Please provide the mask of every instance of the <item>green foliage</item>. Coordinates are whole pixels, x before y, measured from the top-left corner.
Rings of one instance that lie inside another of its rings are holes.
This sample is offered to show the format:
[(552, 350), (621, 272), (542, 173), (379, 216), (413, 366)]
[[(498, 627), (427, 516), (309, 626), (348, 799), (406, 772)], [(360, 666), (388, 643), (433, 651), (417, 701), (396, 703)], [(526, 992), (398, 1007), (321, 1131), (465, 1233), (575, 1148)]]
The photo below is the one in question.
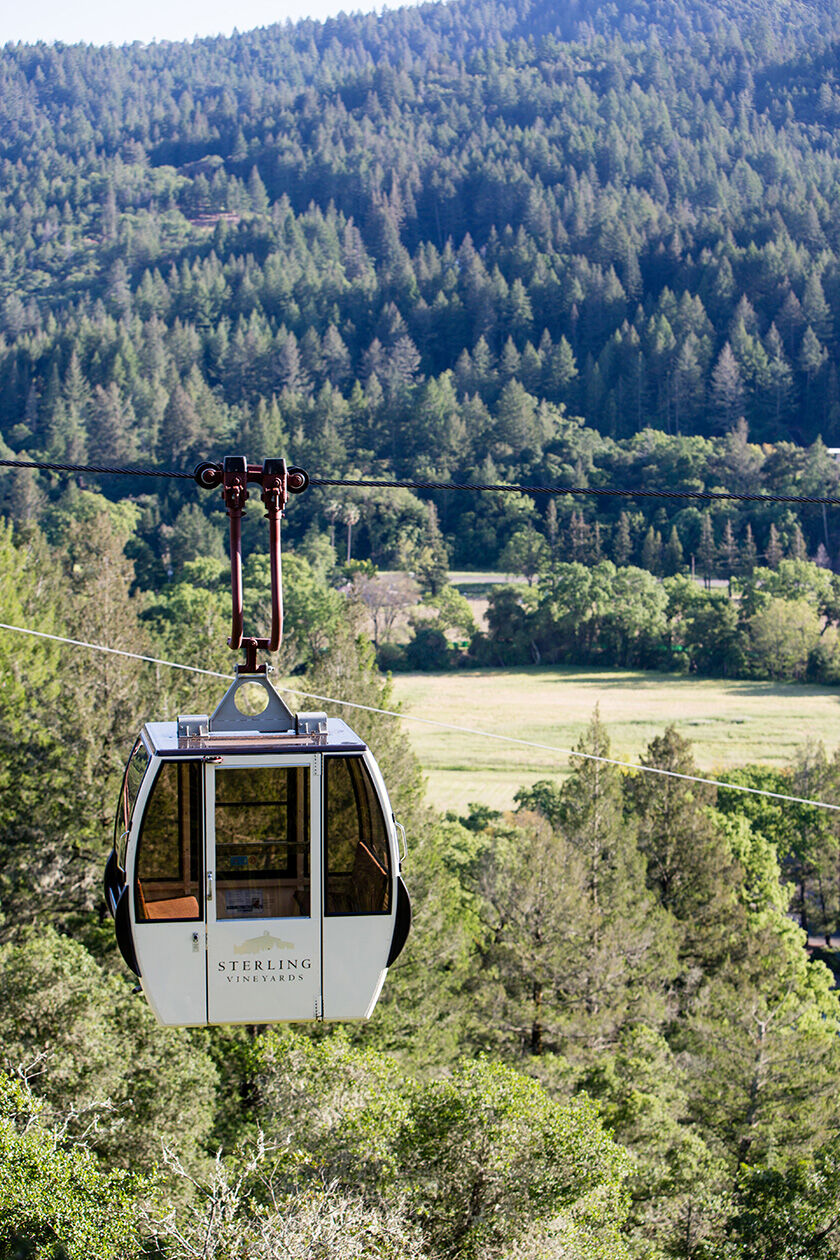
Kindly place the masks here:
[(455, 587), (447, 584), (437, 594), (427, 601), (428, 606), (437, 610), (436, 627), (445, 632), (452, 631), (457, 633), (459, 637), (469, 637), (476, 632), (477, 628), (469, 602)]
[(85, 1136), (89, 1145), (117, 1164), (148, 1168), (159, 1156), (162, 1142), (193, 1158), (212, 1122), (216, 1071), (199, 1043), (183, 1030), (160, 1029), (143, 999), (132, 994), (128, 982), (99, 966), (81, 945), (47, 928), (20, 933), (18, 941), (0, 947), (0, 1033), (7, 1062), (33, 1070), (32, 1087), (41, 1100), (41, 1116), (56, 1125), (65, 1117), (68, 1138)]
[(484, 1017), (472, 1001), (476, 969), (476, 946), (483, 934), (480, 900), (474, 890), (476, 876), (486, 852), (486, 838), (453, 820), (428, 822), (410, 836), (410, 857), (406, 873), (412, 897), (412, 929), (404, 951), (389, 976), (368, 1031), (369, 1038), (380, 1048), (395, 1051), (425, 1073), (439, 1073), (441, 1066), (455, 1061), (467, 1043), (479, 1044), (487, 1036)]
[(585, 1096), (570, 1103), (553, 1103), (537, 1083), (501, 1065), (479, 1061), (460, 1063), (450, 1080), (421, 1086), (414, 1095), (399, 1144), (412, 1182), (412, 1193), (429, 1237), (448, 1254), (470, 1257), (489, 1245), (496, 1251), (534, 1226), (555, 1221), (558, 1234), (585, 1254), (588, 1247), (596, 1254), (622, 1256), (620, 1228), (627, 1207), (622, 1185), (628, 1169), (627, 1157), (606, 1135), (593, 1104)]
[(551, 1224), (561, 1239), (604, 1258), (624, 1256), (619, 1230), (626, 1207), (623, 1184), (628, 1168), (626, 1157), (604, 1131), (593, 1103), (583, 1097), (567, 1104), (553, 1101), (536, 1082), (498, 1063), (460, 1061), (446, 1080), (420, 1083), (401, 1077), (394, 1062), (372, 1052), (353, 1048), (339, 1035), (316, 1044), (289, 1033), (270, 1032), (254, 1044), (261, 1118), (268, 1134), (283, 1134), (284, 1162), (301, 1170), (311, 1161), (345, 1187), (361, 1190), (373, 1201), (402, 1197), (434, 1254), (468, 1257), (511, 1245), (531, 1229)]
[(420, 625), (405, 648), (405, 664), (408, 669), (424, 671), (438, 671), (449, 667), (452, 654), (450, 644), (442, 630), (433, 625)]
[(804, 599), (784, 600), (772, 598), (767, 604), (750, 618), (749, 628), (752, 647), (762, 671), (766, 671), (773, 677), (803, 679), (807, 671), (809, 660), (819, 641), (820, 625), (815, 611)]
[[(296, 554), (287, 554), (283, 560), (284, 641), (280, 660), (286, 669), (313, 665), (326, 650), (338, 632), (339, 625), (345, 615), (345, 599), (326, 583), (323, 571), (313, 567), (304, 557)], [(271, 622), (271, 602), (270, 564), (267, 554), (250, 556), (245, 566), (245, 588), (249, 595), (246, 610), (246, 623), (262, 627), (256, 632), (267, 635)]]
[(11, 1260), (87, 1260), (92, 1254), (107, 1260), (125, 1260), (140, 1255), (137, 1196), (149, 1187), (138, 1175), (102, 1167), (87, 1146), (70, 1141), (60, 1125), (46, 1118), (42, 1104), (22, 1082), (0, 1072), (0, 1251)]
[(802, 560), (781, 562), (779, 573), (760, 569), (734, 594), (705, 588), (684, 574), (672, 575), (660, 583), (644, 569), (601, 561), (594, 564), (559, 562), (545, 568), (534, 591), (498, 587), (491, 593), (487, 634), (475, 637), (470, 654), (480, 663), (513, 665), (536, 661), (645, 667), (730, 677), (767, 677), (800, 681), (808, 679), (831, 682), (840, 677), (840, 647), (834, 579), (818, 566)]
[(396, 813), (409, 830), (415, 823), (418, 827), (425, 815), (422, 799), (422, 782), (420, 769), (405, 735), (393, 719), (371, 710), (394, 708), (391, 683), (377, 672), (372, 644), (354, 633), (347, 617), (336, 621), (335, 635), (328, 651), (321, 656), (306, 676), (304, 689), (299, 694), (314, 693), (323, 700), (325, 696), (361, 707), (348, 709), (347, 720), (370, 746), (382, 771)]
[[(727, 1244), (713, 1254), (744, 1260), (762, 1260), (771, 1255), (777, 1260), (833, 1260), (840, 1242), (840, 1223), (837, 1210), (840, 1172), (836, 1140), (817, 1150), (812, 1157), (799, 1160), (784, 1169), (744, 1167), (739, 1173), (736, 1191), (736, 1209), (727, 1226)], [(700, 1255), (712, 1254), (703, 1250)]]
[(499, 565), (502, 570), (511, 573), (521, 574), (526, 577), (529, 586), (548, 558), (548, 546), (542, 535), (532, 527), (527, 526), (514, 532), (506, 544), (499, 557)]
[(697, 1243), (712, 1233), (716, 1238), (728, 1204), (726, 1170), (723, 1160), (709, 1149), (702, 1126), (687, 1121), (691, 1095), (691, 1078), (665, 1037), (648, 1027), (627, 1028), (614, 1049), (594, 1058), (581, 1078), (586, 1089), (598, 1102), (605, 1122), (634, 1158), (629, 1182), (631, 1231), (641, 1254), (662, 1254), (685, 1257), (696, 1254)]
[[(542, 783), (531, 794), (519, 793), (518, 828), (485, 820), (486, 853), (472, 875), (483, 933), (478, 945), (484, 973), (475, 1000), (487, 1014), (487, 1043), (502, 1046), (507, 1054), (532, 1056), (533, 1070), (550, 1079), (564, 1070), (551, 1056), (579, 1057), (580, 1047), (613, 1043), (627, 1024), (661, 1014), (661, 990), (676, 973), (676, 933), (672, 917), (644, 893), (645, 863), (637, 846), (633, 822), (625, 817), (618, 769), (599, 760), (610, 756), (609, 741), (597, 715), (579, 743), (573, 772), (559, 792)], [(532, 799), (539, 813), (529, 816), (525, 808)]]
[(671, 725), (662, 736), (651, 741), (640, 763), (654, 772), (629, 776), (625, 784), (626, 797), (638, 820), (638, 843), (647, 864), (647, 882), (683, 929), (680, 954), (689, 969), (698, 962), (704, 971), (712, 973), (727, 959), (744, 927), (744, 912), (735, 895), (743, 876), (725, 834), (708, 809), (713, 794), (704, 784), (692, 781), (697, 772), (689, 743)]
[[(281, 451), (324, 475), (375, 467), (396, 475), (695, 491), (704, 488), (810, 494), (837, 489), (838, 471), (819, 436), (836, 441), (837, 243), (830, 214), (837, 176), (836, 96), (821, 63), (840, 25), (834, 4), (815, 10), (797, 0), (768, 15), (681, 2), (671, 11), (598, 3), (585, 14), (518, 1), (503, 11), (464, 8), (274, 29), (164, 48), (4, 49), (0, 66), (3, 196), (0, 200), (0, 432), (12, 453), (72, 460), (159, 462), (183, 469), (239, 440), (254, 458)], [(475, 566), (535, 547), (533, 506), (472, 496), (434, 508), (409, 492), (350, 491), (337, 514), (321, 489), (307, 498), (333, 545), (381, 565), (408, 564), (431, 589), (445, 581), (446, 554)], [(773, 557), (837, 549), (837, 527), (806, 507), (798, 517), (748, 503), (725, 516), (629, 507), (635, 538), (608, 499), (573, 534), (596, 555), (607, 542), (621, 567), (647, 545), (649, 565), (673, 575), (692, 557), (708, 579), (756, 546)], [(200, 553), (219, 553), (218, 503), (184, 504), (156, 491), (143, 508), (141, 581), (150, 583)], [(54, 488), (25, 470), (8, 476), (5, 507), (20, 522), (41, 518)], [(288, 526), (299, 542), (311, 523), (297, 504)], [(139, 481), (106, 485), (110, 496), (148, 491)], [(560, 505), (564, 539), (572, 505)]]

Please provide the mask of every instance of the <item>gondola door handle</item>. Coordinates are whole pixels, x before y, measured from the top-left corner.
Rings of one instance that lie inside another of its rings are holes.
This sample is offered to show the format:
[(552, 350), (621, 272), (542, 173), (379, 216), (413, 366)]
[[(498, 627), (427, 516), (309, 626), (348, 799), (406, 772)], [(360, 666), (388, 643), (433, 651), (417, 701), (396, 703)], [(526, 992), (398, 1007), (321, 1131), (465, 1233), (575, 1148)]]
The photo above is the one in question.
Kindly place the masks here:
[(401, 866), (407, 859), (408, 850), (407, 847), (407, 838), (404, 826), (394, 818), (394, 823), (400, 834), (402, 842), (400, 848), (400, 860)]
[(206, 899), (208, 903), (212, 901), (213, 897), (213, 873), (208, 871), (207, 878), (207, 884)]

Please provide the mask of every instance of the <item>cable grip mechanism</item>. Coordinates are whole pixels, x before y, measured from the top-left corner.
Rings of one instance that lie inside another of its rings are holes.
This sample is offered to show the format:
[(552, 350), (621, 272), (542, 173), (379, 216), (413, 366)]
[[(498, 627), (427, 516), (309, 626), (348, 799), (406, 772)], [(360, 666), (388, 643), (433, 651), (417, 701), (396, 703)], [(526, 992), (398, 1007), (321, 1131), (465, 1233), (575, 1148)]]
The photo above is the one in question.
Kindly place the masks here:
[[(220, 463), (202, 462), (194, 469), (194, 479), (203, 488), (222, 487), (222, 496), (229, 519), (232, 610), (231, 634), (227, 642), (233, 651), (244, 649), (246, 656), (245, 663), (237, 665), (237, 673), (266, 673), (266, 665), (256, 666), (256, 650), (277, 651), (282, 643), (283, 617), (281, 526), (289, 495), (303, 492), (309, 486), (309, 476), (302, 468), (288, 467), (284, 459), (268, 459), (261, 465), (248, 463), (244, 456), (228, 456)], [(249, 495), (248, 483), (259, 484), (269, 526), (269, 542), (271, 585), (271, 631), (268, 637), (245, 636), (244, 629), (241, 521)]]

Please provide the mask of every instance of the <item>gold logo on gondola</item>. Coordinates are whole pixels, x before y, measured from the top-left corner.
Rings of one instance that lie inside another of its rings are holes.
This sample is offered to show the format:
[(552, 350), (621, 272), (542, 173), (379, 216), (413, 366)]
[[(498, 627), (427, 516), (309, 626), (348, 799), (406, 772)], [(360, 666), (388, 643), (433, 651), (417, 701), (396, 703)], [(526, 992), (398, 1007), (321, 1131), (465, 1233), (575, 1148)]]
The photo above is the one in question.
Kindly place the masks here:
[(234, 946), (234, 953), (239, 954), (255, 954), (275, 948), (280, 949), (291, 949), (295, 948), (294, 944), (273, 936), (266, 930), (260, 936), (246, 940), (240, 944)]

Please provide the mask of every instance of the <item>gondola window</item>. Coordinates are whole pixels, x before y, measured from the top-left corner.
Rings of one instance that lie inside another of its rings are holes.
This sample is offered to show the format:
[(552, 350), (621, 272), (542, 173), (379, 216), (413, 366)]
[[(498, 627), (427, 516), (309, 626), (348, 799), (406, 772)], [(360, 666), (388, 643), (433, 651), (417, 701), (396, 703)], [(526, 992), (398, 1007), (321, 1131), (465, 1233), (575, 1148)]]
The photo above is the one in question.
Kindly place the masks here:
[(201, 826), (200, 765), (172, 762), (162, 766), (153, 785), (142, 823), (135, 870), (135, 916), (138, 921), (161, 920), (201, 920)]
[(326, 886), (325, 915), (389, 914), (391, 910), (391, 869), (386, 825), (375, 789), (362, 758), (326, 757), (325, 816), (325, 874)]
[(311, 898), (310, 865), (310, 805), (309, 770), (305, 767), (268, 767), (223, 768), (216, 771), (215, 820), (216, 856), (216, 919), (251, 918), (309, 917)]

